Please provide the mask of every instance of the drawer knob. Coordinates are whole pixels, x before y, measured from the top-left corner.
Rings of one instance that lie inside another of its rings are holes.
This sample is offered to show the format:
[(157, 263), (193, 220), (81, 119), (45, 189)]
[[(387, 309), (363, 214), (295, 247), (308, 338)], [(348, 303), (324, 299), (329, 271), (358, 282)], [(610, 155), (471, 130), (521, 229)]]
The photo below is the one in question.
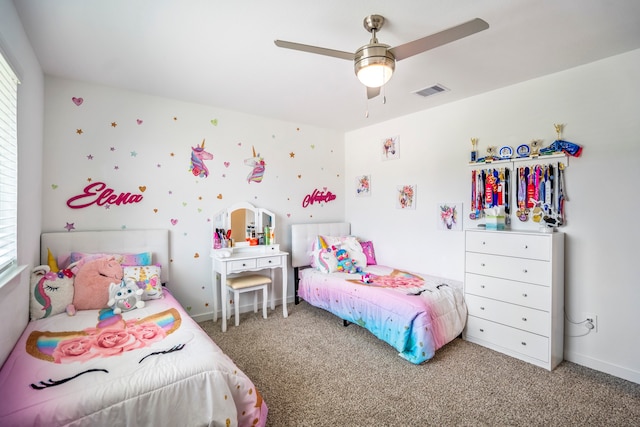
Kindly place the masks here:
[(527, 345), (526, 342), (521, 342), (522, 345), (525, 346)]
[(272, 262), (272, 260), (269, 260), (268, 263), (271, 264)]
[(528, 249), (528, 245), (524, 245), (524, 249)]
[(529, 271), (527, 269), (523, 269), (523, 273), (527, 273)]
[(484, 267), (485, 267), (485, 263), (481, 263), (481, 266)]
[(482, 245), (485, 245), (487, 243), (484, 241), (483, 240)]
[(243, 263), (242, 266), (245, 267), (246, 265), (247, 264)]
[(485, 307), (481, 306), (480, 308), (481, 310), (485, 310)]
[(484, 332), (484, 329), (482, 328), (479, 329), (480, 332)]
[(480, 288), (484, 289), (485, 287), (485, 285), (480, 285)]
[(526, 319), (528, 318), (524, 317), (521, 319), (526, 322), (528, 320)]
[(526, 298), (527, 296), (528, 298), (528, 294), (527, 293), (523, 293), (522, 296)]

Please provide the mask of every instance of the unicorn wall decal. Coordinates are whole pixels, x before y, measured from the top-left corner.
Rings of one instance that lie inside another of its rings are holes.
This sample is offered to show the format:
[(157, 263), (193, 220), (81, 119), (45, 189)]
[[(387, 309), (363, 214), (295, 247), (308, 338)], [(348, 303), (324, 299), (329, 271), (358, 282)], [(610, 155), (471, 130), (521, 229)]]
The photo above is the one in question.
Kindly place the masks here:
[(248, 183), (254, 182), (259, 183), (262, 181), (265, 170), (265, 164), (263, 157), (261, 157), (259, 153), (257, 155), (254, 147), (252, 147), (253, 153), (253, 157), (245, 160), (244, 164), (253, 168), (252, 172), (248, 175), (247, 179)]
[(190, 170), (194, 176), (202, 178), (204, 177), (208, 177), (209, 171), (204, 162), (204, 160), (209, 160), (213, 159), (213, 155), (204, 149), (205, 144), (205, 140), (203, 139), (202, 143), (196, 147), (192, 147), (191, 160)]

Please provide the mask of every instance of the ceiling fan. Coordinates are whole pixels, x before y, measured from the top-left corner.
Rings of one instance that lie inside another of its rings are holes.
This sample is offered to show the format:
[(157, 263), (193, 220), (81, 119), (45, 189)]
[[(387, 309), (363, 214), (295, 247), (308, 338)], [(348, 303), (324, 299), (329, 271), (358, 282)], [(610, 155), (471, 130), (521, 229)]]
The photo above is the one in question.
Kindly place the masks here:
[(380, 94), (380, 89), (391, 77), (395, 68), (395, 62), (471, 35), (489, 28), (489, 24), (482, 19), (477, 18), (431, 35), (394, 47), (385, 44), (379, 43), (376, 34), (382, 27), (385, 21), (383, 16), (374, 14), (364, 18), (363, 26), (373, 36), (368, 44), (361, 47), (354, 53), (280, 40), (274, 40), (275, 44), (280, 47), (329, 56), (354, 61), (355, 72), (359, 79), (367, 88), (367, 97), (370, 99)]

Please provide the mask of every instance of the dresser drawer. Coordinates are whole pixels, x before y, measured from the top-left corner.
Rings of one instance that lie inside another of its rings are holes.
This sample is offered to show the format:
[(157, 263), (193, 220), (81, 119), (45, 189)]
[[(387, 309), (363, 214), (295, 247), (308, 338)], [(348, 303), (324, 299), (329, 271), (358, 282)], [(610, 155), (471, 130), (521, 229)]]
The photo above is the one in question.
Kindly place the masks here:
[(279, 256), (275, 256), (271, 257), (259, 258), (257, 260), (257, 264), (259, 268), (267, 268), (279, 266), (281, 265), (281, 257)]
[(519, 282), (493, 277), (467, 273), (465, 276), (465, 293), (486, 297), (541, 310), (549, 311), (551, 302), (551, 287)]
[(550, 261), (551, 252), (551, 240), (548, 236), (522, 233), (500, 232), (466, 232), (466, 250), (468, 251), (485, 253), (490, 254)]
[(517, 329), (506, 326), (473, 316), (469, 316), (467, 322), (465, 332), (465, 337), (470, 341), (477, 339), (494, 345), (501, 348), (510, 350), (547, 363), (549, 362), (549, 342), (548, 338)]
[(469, 315), (493, 321), (504, 325), (513, 327), (544, 336), (548, 336), (550, 331), (550, 314), (547, 312), (520, 306), (492, 299), (480, 297), (475, 295), (465, 294), (465, 300)]
[(520, 258), (516, 258), (494, 255), (490, 255), (472, 252), (466, 252), (466, 272), (496, 277), (504, 278), (523, 282), (534, 283), (540, 285), (550, 286), (551, 282), (551, 262)]
[(246, 259), (242, 260), (231, 261), (227, 263), (227, 273), (240, 272), (245, 271), (249, 269), (256, 269), (257, 265), (256, 259)]

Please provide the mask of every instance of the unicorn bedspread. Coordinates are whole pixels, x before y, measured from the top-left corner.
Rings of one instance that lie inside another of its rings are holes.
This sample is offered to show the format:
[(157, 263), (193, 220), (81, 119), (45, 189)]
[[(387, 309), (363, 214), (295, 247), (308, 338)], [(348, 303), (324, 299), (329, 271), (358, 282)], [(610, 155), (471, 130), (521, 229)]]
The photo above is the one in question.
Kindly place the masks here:
[(84, 310), (71, 317), (65, 313), (30, 322), (0, 371), (0, 426), (114, 425), (160, 425), (265, 426), (267, 408), (254, 384), (219, 348), (189, 316), (171, 294), (165, 292), (165, 298), (148, 301), (145, 307), (116, 315), (110, 310)]
[(463, 297), (462, 283), (427, 275), (406, 272), (379, 265), (366, 267), (365, 271), (368, 275), (367, 283), (362, 282), (360, 274), (333, 273), (327, 274), (311, 268), (300, 271), (299, 296), (310, 304), (328, 311), (345, 320), (356, 323), (372, 332), (375, 336), (393, 346), (402, 357), (415, 364), (419, 364), (433, 357), (435, 351), (458, 336), (465, 326), (467, 312)]

